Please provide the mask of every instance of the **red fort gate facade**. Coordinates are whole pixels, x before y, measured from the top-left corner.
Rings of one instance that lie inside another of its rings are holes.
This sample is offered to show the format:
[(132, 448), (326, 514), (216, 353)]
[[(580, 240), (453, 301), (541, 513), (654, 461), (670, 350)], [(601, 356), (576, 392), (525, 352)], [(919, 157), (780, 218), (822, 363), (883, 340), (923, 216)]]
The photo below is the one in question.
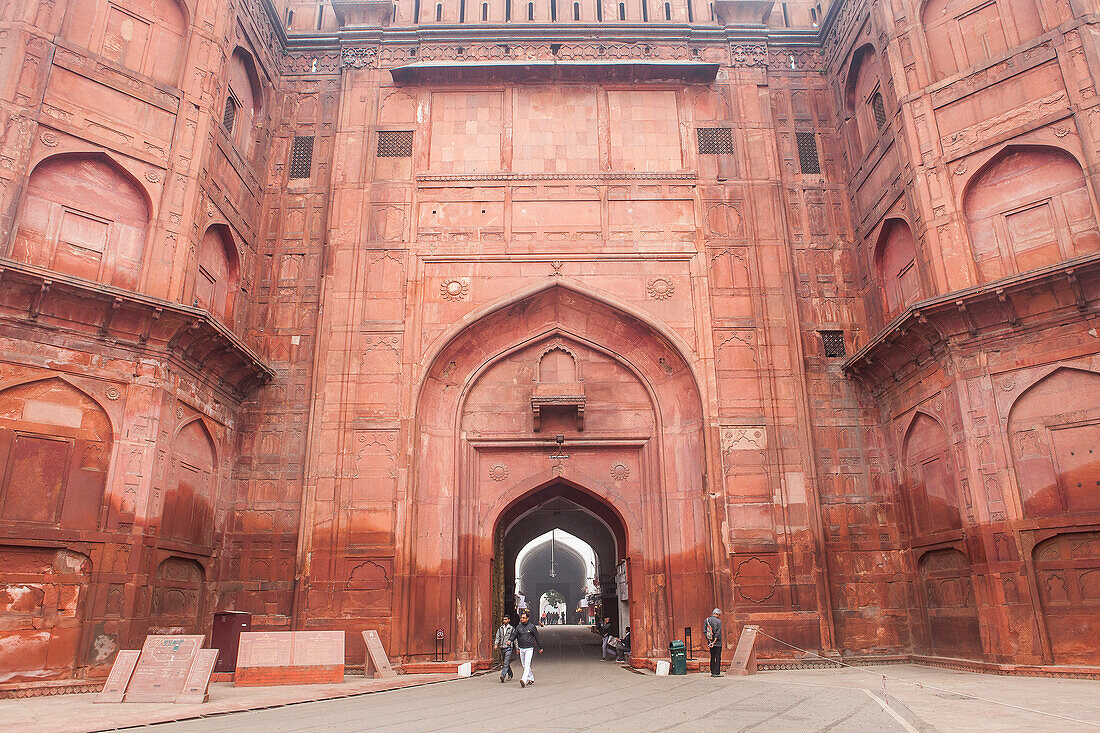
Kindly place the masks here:
[[(593, 547), (601, 594), (633, 630), (635, 662), (652, 660), (717, 605), (734, 631), (747, 622), (798, 648), (853, 658), (897, 656), (984, 667), (1095, 671), (1100, 658), (1100, 233), (1096, 192), (1100, 142), (1096, 0), (843, 0), (830, 4), (744, 0), (397, 0), (23, 0), (0, 5), (0, 683), (104, 676), (116, 652), (155, 632), (209, 633), (214, 611), (250, 611), (255, 629), (348, 629), (350, 662), (363, 658), (357, 632), (372, 627), (398, 662), (430, 660), (440, 628), (447, 660), (487, 660), (496, 616), (512, 602), (519, 547), (557, 527)], [(791, 656), (791, 649), (762, 636), (761, 656)]]

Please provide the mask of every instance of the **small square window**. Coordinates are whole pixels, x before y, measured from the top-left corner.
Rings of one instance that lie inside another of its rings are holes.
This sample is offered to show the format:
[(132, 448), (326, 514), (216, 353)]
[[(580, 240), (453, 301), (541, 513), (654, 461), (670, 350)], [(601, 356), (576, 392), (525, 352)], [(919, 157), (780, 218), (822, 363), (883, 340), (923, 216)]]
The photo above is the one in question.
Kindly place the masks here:
[(413, 131), (379, 131), (376, 157), (411, 157), (413, 144)]
[(698, 153), (703, 155), (718, 154), (733, 154), (733, 148), (732, 128), (697, 128)]
[(826, 330), (820, 331), (825, 357), (832, 358), (844, 357), (846, 353), (843, 331), (835, 330)]
[(295, 136), (291, 150), (289, 179), (302, 179), (309, 178), (311, 174), (312, 157), (314, 145), (314, 136)]
[(796, 132), (796, 140), (801, 172), (804, 174), (821, 174), (821, 169), (820, 162), (815, 134), (811, 132)]

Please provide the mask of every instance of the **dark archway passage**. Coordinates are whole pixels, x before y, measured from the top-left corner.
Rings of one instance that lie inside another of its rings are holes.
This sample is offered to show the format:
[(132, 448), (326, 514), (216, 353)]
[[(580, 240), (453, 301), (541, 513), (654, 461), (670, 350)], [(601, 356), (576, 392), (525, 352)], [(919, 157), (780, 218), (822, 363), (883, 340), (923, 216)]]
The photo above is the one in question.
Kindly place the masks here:
[[(616, 568), (625, 555), (626, 529), (614, 509), (589, 493), (564, 481), (557, 481), (530, 492), (505, 509), (498, 521), (494, 532), (493, 593), (494, 617), (498, 618), (506, 612), (517, 618), (517, 591), (522, 592), (534, 619), (538, 617), (538, 601), (549, 589), (556, 589), (566, 598), (570, 623), (587, 623), (587, 616), (577, 613), (589, 570), (594, 575), (599, 595), (599, 612), (610, 617), (616, 633), (629, 621), (628, 601), (619, 602), (616, 592)], [(549, 577), (550, 542), (541, 542), (524, 555), (518, 586), (515, 571), (520, 554), (531, 542), (553, 530), (560, 530), (586, 543), (594, 553), (594, 568), (585, 568), (583, 558), (563, 541), (555, 544), (555, 561), (556, 577)]]

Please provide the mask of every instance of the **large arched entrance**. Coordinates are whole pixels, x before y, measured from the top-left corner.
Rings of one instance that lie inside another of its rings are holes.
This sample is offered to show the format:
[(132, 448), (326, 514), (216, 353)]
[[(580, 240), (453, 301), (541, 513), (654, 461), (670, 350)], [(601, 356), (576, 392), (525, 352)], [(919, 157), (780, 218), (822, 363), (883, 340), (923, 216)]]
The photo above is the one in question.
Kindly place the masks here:
[[(492, 634), (504, 605), (506, 566), (512, 538), (551, 530), (548, 515), (567, 512), (576, 520), (564, 531), (585, 533), (581, 514), (599, 521), (615, 547), (601, 551), (601, 593), (615, 596), (615, 566), (625, 560), (629, 568), (630, 622), (635, 656), (663, 655), (676, 631), (704, 616), (718, 601), (714, 549), (723, 547), (719, 514), (708, 492), (703, 412), (697, 380), (678, 337), (635, 311), (559, 281), (489, 309), (458, 328), (428, 360), (417, 398), (416, 433), (411, 455), (407, 534), (395, 565), (406, 568), (396, 625), (406, 624), (404, 657), (424, 659), (434, 653), (436, 629), (444, 631), (444, 654), (451, 659), (489, 660)], [(593, 535), (592, 546), (612, 544)]]
[[(524, 599), (534, 618), (539, 616), (539, 600), (549, 589), (557, 590), (566, 599), (568, 623), (587, 623), (587, 612), (577, 611), (595, 605), (599, 614), (609, 616), (617, 634), (629, 623), (629, 583), (623, 594), (616, 577), (619, 565), (629, 566), (625, 552), (627, 531), (620, 516), (612, 507), (591, 493), (561, 480), (555, 480), (512, 501), (499, 518), (494, 529), (493, 588), (494, 619), (507, 612), (516, 618), (518, 597)], [(532, 541), (557, 530), (579, 539), (593, 551), (593, 567), (589, 569), (580, 554), (564, 541), (545, 540), (531, 549)], [(588, 578), (594, 578), (595, 593), (589, 594)], [(518, 566), (517, 559), (524, 548), (530, 548)]]

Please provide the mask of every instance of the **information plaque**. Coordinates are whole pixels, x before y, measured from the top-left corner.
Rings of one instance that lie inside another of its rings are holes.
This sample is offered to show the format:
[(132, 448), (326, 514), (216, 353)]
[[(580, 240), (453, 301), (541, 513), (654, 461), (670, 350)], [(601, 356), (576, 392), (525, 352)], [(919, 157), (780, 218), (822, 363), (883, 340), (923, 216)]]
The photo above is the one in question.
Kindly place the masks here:
[(365, 660), (365, 675), (379, 679), (396, 677), (397, 673), (392, 668), (381, 642), (377, 630), (365, 630), (362, 634), (366, 647), (367, 653)]
[(335, 683), (343, 682), (345, 657), (345, 636), (343, 631), (290, 631), (284, 632), (241, 632), (234, 681), (235, 686), (260, 686)]
[(141, 652), (137, 650), (120, 650), (116, 655), (111, 670), (103, 688), (94, 701), (96, 703), (115, 703), (122, 702), (125, 692), (138, 661)]
[(205, 703), (208, 698), (208, 691), (210, 679), (220, 651), (216, 649), (200, 649), (193, 663), (185, 682), (184, 689), (176, 699), (175, 703)]
[(729, 671), (732, 674), (744, 675), (755, 674), (757, 670), (755, 643), (759, 626), (755, 625), (746, 625), (743, 629), (737, 644)]
[(151, 635), (146, 637), (138, 662), (128, 684), (124, 698), (124, 702), (173, 702), (182, 693), (193, 664), (204, 642), (204, 635)]

